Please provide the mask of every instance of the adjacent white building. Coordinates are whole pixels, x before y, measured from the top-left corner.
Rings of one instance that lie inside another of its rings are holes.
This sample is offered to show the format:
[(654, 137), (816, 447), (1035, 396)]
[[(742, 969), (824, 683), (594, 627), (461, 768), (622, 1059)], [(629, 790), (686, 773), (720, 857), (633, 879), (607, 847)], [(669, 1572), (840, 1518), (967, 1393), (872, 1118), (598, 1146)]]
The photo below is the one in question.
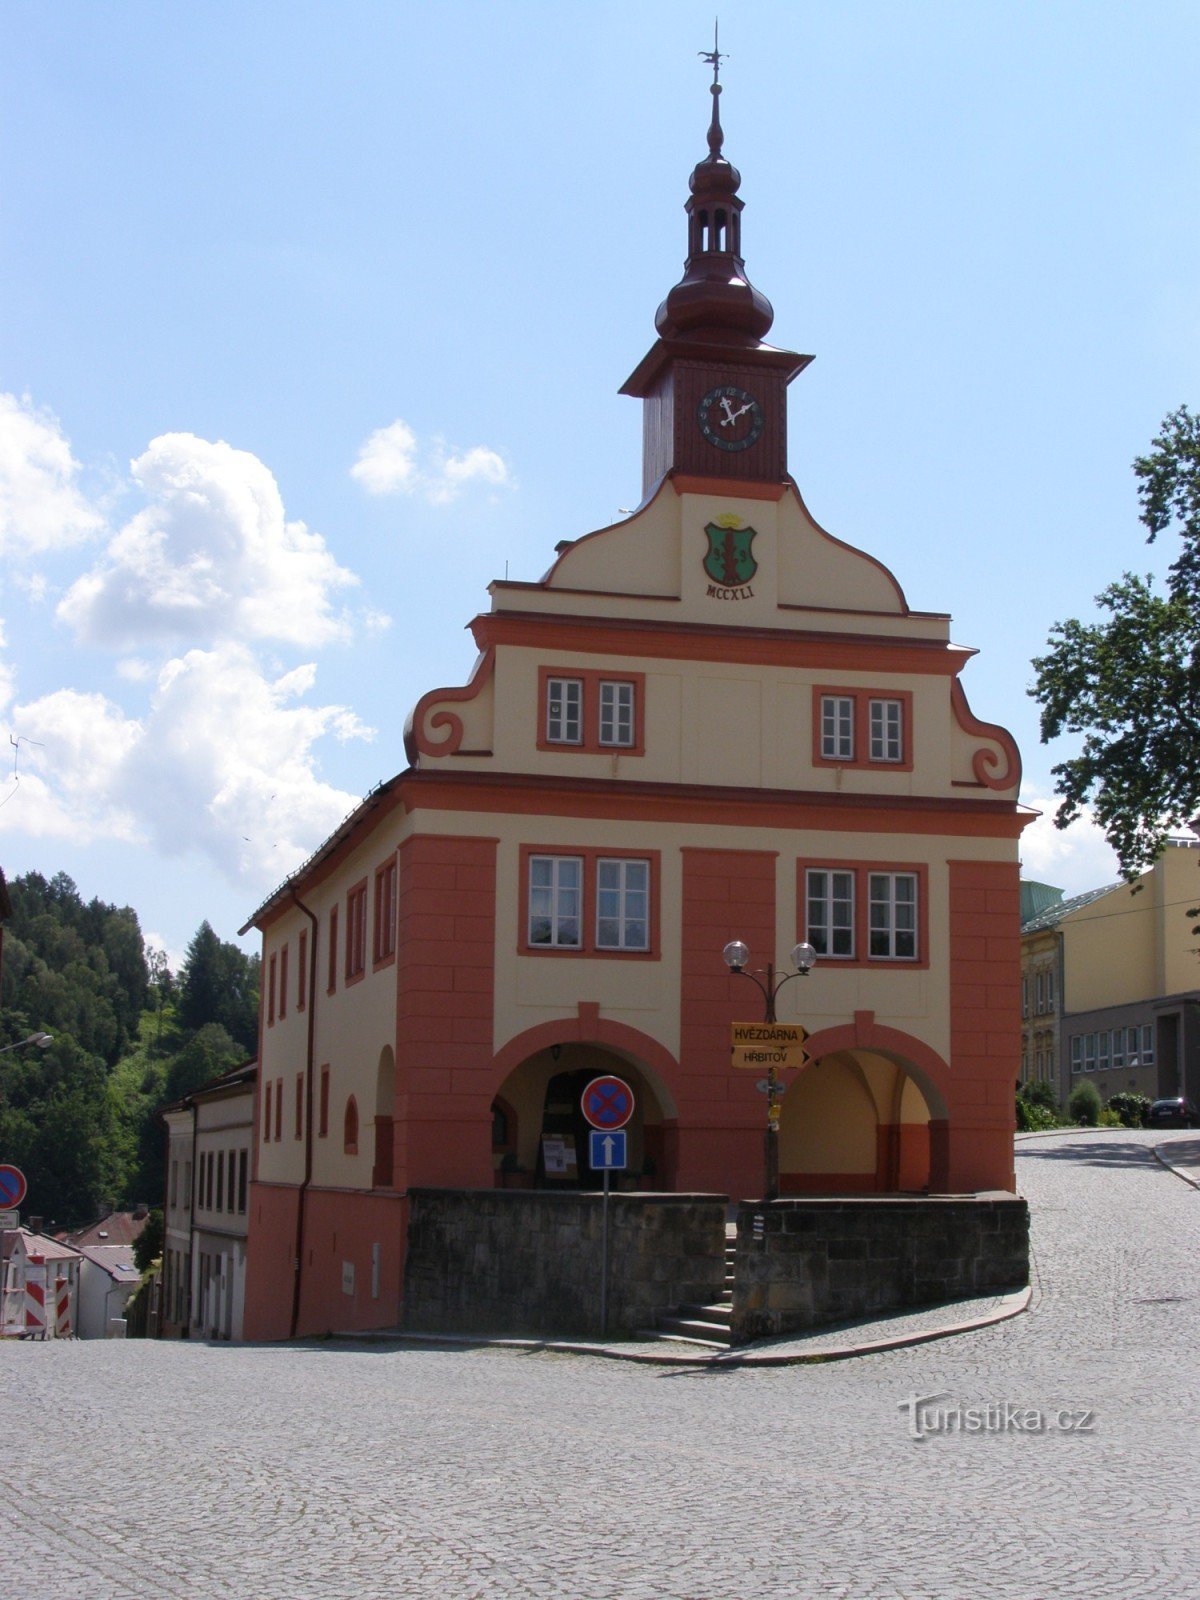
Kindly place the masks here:
[(163, 1111), (168, 1140), (164, 1229), (162, 1336), (241, 1339), (245, 1288), (248, 1193), (256, 1063), (250, 1061), (200, 1088)]

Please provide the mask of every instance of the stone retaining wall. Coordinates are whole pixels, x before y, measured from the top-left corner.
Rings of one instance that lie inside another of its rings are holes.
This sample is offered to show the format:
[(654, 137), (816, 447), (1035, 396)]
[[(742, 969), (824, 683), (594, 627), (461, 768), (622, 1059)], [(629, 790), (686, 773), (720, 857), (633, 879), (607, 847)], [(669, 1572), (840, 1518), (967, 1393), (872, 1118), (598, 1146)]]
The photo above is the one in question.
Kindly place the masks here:
[(1029, 1277), (1028, 1210), (1025, 1200), (1002, 1192), (974, 1196), (806, 1198), (743, 1204), (739, 1207), (733, 1317), (734, 1343), (781, 1335), (824, 1324), (966, 1297), (1004, 1292), (1025, 1286)]
[[(570, 1191), (415, 1189), (409, 1190), (410, 1214), (402, 1316), (407, 1331), (477, 1333), (517, 1336), (594, 1335), (600, 1332), (602, 1195)], [(726, 1198), (713, 1195), (613, 1193), (609, 1199), (610, 1259), (608, 1331), (625, 1335), (654, 1325), (655, 1316), (682, 1303), (713, 1301), (723, 1290)]]

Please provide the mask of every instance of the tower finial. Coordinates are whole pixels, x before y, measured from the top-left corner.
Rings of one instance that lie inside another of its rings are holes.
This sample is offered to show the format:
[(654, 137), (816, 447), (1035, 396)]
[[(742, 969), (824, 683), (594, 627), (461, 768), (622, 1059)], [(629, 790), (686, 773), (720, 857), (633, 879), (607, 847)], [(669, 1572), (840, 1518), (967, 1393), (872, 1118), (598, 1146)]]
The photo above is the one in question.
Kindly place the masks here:
[(714, 48), (712, 52), (697, 52), (706, 63), (712, 65), (714, 73), (714, 84), (719, 84), (719, 69), (721, 60), (727, 59), (728, 53), (719, 52), (719, 18), (714, 18)]
[(706, 63), (712, 66), (714, 75), (710, 91), (713, 97), (712, 119), (708, 133), (708, 145), (712, 157), (720, 157), (723, 144), (723, 133), (719, 118), (719, 97), (722, 91), (719, 76), (721, 60), (726, 59), (728, 54), (719, 51), (719, 18), (714, 18), (714, 47), (711, 52), (703, 51), (698, 53)]

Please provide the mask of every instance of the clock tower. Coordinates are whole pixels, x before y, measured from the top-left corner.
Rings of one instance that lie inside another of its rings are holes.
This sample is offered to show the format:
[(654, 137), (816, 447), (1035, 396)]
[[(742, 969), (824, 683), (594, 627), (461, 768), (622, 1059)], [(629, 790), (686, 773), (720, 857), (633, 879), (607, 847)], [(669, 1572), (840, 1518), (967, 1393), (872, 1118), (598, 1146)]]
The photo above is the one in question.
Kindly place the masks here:
[(722, 154), (723, 134), (719, 117), (719, 58), (714, 51), (709, 153), (692, 171), (688, 201), (688, 252), (683, 276), (659, 308), (654, 322), (660, 336), (620, 390), (644, 401), (643, 495), (667, 474), (740, 481), (786, 481), (786, 393), (788, 384), (813, 359), (763, 342), (775, 315), (768, 299), (748, 281), (741, 252), (740, 173)]

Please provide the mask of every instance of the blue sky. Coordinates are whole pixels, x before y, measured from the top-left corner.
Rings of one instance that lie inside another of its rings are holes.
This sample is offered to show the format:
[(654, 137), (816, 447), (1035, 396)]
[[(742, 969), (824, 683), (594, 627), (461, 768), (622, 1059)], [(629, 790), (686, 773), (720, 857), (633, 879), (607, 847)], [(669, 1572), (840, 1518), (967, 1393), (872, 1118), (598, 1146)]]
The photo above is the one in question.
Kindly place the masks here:
[[(640, 406), (616, 391), (653, 339), (653, 311), (682, 268), (687, 173), (704, 150), (711, 7), (686, 4), (323, 3), (95, 6), (7, 6), (0, 21), (0, 556), (0, 689), (8, 766), (0, 792), (0, 860), (7, 872), (68, 870), (84, 893), (136, 906), (148, 931), (177, 958), (203, 916), (225, 937), (373, 783), (403, 767), (403, 719), (423, 691), (464, 679), (474, 654), (464, 628), (493, 576), (538, 577), (559, 541), (610, 521), (640, 495)], [(1056, 619), (1088, 613), (1093, 595), (1122, 570), (1162, 571), (1172, 551), (1143, 545), (1130, 462), (1179, 403), (1200, 404), (1200, 226), (1195, 78), (1200, 12), (1194, 4), (859, 3), (819, 8), (746, 0), (723, 12), (726, 151), (742, 170), (746, 265), (777, 310), (772, 340), (817, 356), (792, 389), (790, 467), (818, 521), (889, 564), (916, 608), (950, 611), (955, 640), (980, 649), (963, 678), (975, 713), (1009, 725), (1023, 750), (1029, 803), (1044, 802), (1056, 753), (1039, 747), (1029, 665)], [(1087, 826), (1026, 834), (1026, 868), (1075, 892), (1111, 877), (1111, 857)]]

